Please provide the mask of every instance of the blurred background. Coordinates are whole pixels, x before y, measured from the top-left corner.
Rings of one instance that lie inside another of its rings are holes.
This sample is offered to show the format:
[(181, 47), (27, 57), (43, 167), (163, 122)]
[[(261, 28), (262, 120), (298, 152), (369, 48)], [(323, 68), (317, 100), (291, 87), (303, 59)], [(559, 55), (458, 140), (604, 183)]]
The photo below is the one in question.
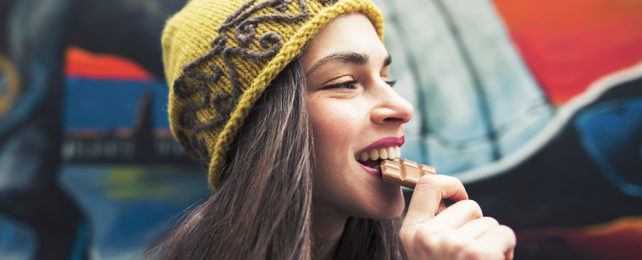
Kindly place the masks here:
[[(472, 199), (479, 201), (485, 213), (512, 227), (517, 233), (516, 259), (642, 259), (642, 1), (636, 0), (376, 0), (386, 19), (385, 43), (394, 60), (390, 78), (397, 79), (396, 90), (413, 103), (417, 114), (408, 125), (402, 157), (434, 165), (440, 173), (458, 176), (465, 184)], [(135, 259), (187, 209), (209, 196), (205, 173), (171, 138), (167, 120), (167, 88), (162, 73), (159, 35), (167, 17), (182, 6), (186, 0), (0, 0), (0, 259)]]

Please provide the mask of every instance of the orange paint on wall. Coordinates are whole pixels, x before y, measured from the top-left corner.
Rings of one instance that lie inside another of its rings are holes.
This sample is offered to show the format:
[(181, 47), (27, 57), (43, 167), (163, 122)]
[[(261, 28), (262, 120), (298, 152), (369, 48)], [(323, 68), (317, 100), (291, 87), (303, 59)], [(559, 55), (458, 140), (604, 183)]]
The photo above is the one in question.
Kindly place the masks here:
[[(642, 247), (639, 245), (642, 240), (642, 218), (638, 217), (628, 217), (615, 220), (615, 221), (594, 226), (576, 228), (556, 227), (539, 229), (523, 230), (517, 232), (518, 244), (519, 242), (533, 246), (549, 245), (554, 240), (557, 247), (548, 248), (549, 253), (556, 253), (573, 252), (580, 253), (592, 259), (639, 259), (642, 254)], [(560, 252), (555, 252), (555, 250), (560, 250)]]
[(74, 46), (67, 48), (65, 62), (65, 73), (67, 77), (74, 77), (107, 80), (131, 80), (150, 81), (154, 78), (150, 73), (135, 63), (125, 58), (118, 57), (113, 55), (103, 54), (94, 54), (80, 48)]
[(504, 21), (514, 42), (534, 75), (554, 104), (561, 104), (584, 91), (594, 81), (608, 74), (642, 62), (642, 0), (535, 0), (494, 0), (496, 8)]

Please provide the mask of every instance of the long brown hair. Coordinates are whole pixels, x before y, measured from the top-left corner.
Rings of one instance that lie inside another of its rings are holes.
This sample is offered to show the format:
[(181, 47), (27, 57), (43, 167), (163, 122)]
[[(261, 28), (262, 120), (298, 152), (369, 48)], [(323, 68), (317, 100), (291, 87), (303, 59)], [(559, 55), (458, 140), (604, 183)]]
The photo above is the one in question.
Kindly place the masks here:
[[(312, 252), (314, 244), (314, 233), (312, 229), (312, 196), (314, 163), (312, 130), (309, 122), (306, 101), (306, 89), (305, 74), (298, 58), (289, 64), (272, 83), (252, 110), (231, 149), (227, 167), (222, 171), (221, 187), (205, 202), (188, 215), (181, 224), (168, 234), (166, 238), (149, 251), (148, 255), (160, 259), (313, 259)], [(376, 259), (401, 259), (401, 250), (396, 233), (399, 226), (399, 220), (380, 221), (349, 218), (334, 258), (349, 259), (359, 258)]]

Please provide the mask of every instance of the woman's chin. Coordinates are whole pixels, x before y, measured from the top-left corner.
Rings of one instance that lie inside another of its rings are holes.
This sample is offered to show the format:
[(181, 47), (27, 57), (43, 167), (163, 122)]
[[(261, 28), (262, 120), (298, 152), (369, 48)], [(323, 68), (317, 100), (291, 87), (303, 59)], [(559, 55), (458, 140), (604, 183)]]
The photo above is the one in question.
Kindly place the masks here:
[(370, 217), (374, 219), (381, 220), (385, 220), (400, 217), (403, 213), (405, 206), (405, 202), (402, 194), (400, 190), (399, 193), (379, 201), (380, 205), (376, 205), (376, 208), (371, 212)]
[(396, 209), (398, 208), (387, 210), (382, 212), (378, 212), (376, 213), (369, 217), (376, 220), (388, 220), (396, 218), (402, 216), (404, 207), (399, 208), (401, 209)]

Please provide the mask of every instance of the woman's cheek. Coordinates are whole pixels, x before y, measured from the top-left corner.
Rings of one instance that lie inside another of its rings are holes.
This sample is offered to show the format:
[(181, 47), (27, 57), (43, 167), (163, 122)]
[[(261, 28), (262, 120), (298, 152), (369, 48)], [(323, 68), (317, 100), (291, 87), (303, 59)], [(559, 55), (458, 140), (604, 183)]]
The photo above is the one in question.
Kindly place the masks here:
[[(356, 122), (363, 122), (359, 118), (359, 112), (357, 107), (346, 102), (342, 102), (329, 100), (320, 99), (309, 103), (310, 115), (313, 128), (315, 135), (315, 139), (326, 139), (341, 140), (344, 142), (352, 137), (359, 130)], [(333, 141), (331, 140), (317, 140), (321, 142)]]

